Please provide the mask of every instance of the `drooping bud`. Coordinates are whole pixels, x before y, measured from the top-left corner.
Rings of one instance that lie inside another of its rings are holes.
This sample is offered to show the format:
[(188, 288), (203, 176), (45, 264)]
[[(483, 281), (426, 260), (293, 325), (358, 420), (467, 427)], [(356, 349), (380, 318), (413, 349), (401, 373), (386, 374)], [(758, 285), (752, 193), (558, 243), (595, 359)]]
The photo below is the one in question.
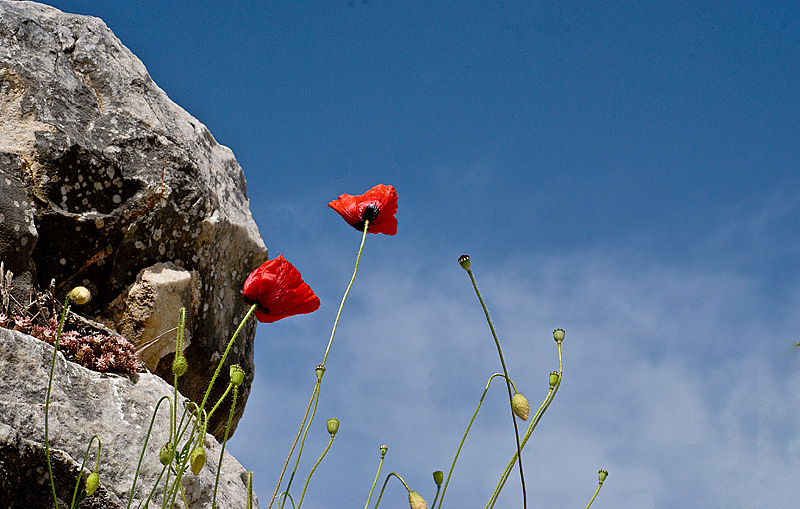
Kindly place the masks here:
[(384, 458), (387, 452), (388, 452), (388, 448), (386, 445), (382, 445), (380, 448), (381, 458)]
[(512, 398), (512, 408), (514, 412), (518, 417), (524, 421), (526, 421), (529, 415), (529, 403), (527, 399), (520, 393), (515, 393)]
[(172, 367), (173, 372), (178, 378), (184, 375), (188, 369), (188, 363), (184, 355), (180, 354), (175, 356)]
[(599, 482), (602, 484), (604, 482), (608, 475), (608, 471), (604, 469), (600, 469), (598, 473)]
[(87, 288), (82, 286), (79, 286), (72, 289), (68, 294), (71, 302), (74, 302), (75, 304), (82, 305), (88, 303), (91, 299), (91, 292)]
[(237, 364), (230, 365), (230, 378), (231, 384), (235, 387), (239, 387), (243, 383), (245, 374), (244, 370)]
[(206, 459), (206, 454), (203, 447), (199, 446), (194, 448), (190, 454), (190, 465), (192, 472), (196, 475), (198, 475), (202, 469), (205, 463)]
[(161, 464), (166, 466), (170, 464), (174, 458), (175, 451), (172, 442), (167, 442), (161, 447), (159, 454), (159, 460)]
[(433, 472), (433, 477), (434, 481), (438, 488), (439, 487), (440, 487), (443, 481), (444, 477), (443, 472), (439, 470)]
[(87, 494), (91, 496), (99, 487), (99, 475), (96, 471), (93, 472), (87, 477), (85, 487)]
[(549, 378), (549, 384), (550, 388), (554, 388), (559, 381), (560, 377), (560, 375), (558, 371), (554, 371), (550, 373)]
[(464, 254), (459, 257), (458, 260), (459, 263), (464, 270), (469, 271), (471, 268), (471, 264), (470, 260), (469, 255)]
[(564, 339), (565, 335), (565, 331), (562, 329), (555, 329), (553, 333), (554, 338), (557, 343), (561, 343)]
[(326, 426), (329, 433), (333, 436), (338, 432), (339, 426), (339, 420), (334, 418), (333, 418), (326, 420)]
[(318, 380), (321, 380), (326, 370), (326, 368), (322, 365), (318, 365), (315, 369), (316, 376)]
[(409, 494), (409, 501), (411, 509), (427, 509), (427, 505), (425, 501), (421, 495), (414, 491), (410, 491)]

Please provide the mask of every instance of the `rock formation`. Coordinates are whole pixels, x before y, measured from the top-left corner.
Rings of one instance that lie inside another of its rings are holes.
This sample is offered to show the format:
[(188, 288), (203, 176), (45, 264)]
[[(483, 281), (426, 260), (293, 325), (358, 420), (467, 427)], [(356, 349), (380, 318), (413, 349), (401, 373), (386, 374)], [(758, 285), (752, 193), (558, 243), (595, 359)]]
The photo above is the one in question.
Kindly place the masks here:
[[(12, 306), (26, 307), (33, 288), (47, 288), (54, 278), (59, 300), (74, 285), (85, 285), (93, 292), (93, 301), (80, 312), (122, 333), (125, 326), (145, 338), (147, 320), (124, 314), (142, 303), (133, 286), (141, 272), (168, 264), (195, 277), (196, 299), (188, 308), (191, 344), (184, 352), (191, 368), (180, 384), (182, 394), (199, 401), (215, 367), (212, 359), (218, 358), (247, 308), (239, 296), (246, 275), (268, 258), (250, 211), (243, 172), (229, 149), (218, 144), (205, 126), (171, 101), (149, 76), (144, 66), (98, 18), (68, 14), (38, 3), (0, 0), (0, 259), (13, 274)], [(252, 343), (256, 324), (251, 321), (244, 329), (225, 364), (239, 363), (248, 374), (239, 397), (243, 410), (254, 372)], [(161, 348), (162, 358), (147, 361), (157, 374), (168, 377), (172, 356), (168, 348)], [(208, 430), (221, 438), (227, 408), (219, 410)]]
[[(102, 443), (99, 471), (101, 487), (94, 495), (86, 498), (82, 508), (114, 509), (126, 506), (139, 459), (155, 406), (162, 397), (173, 395), (172, 387), (155, 375), (144, 373), (137, 375), (135, 381), (124, 375), (101, 374), (68, 361), (59, 353), (56, 362), (50, 402), (49, 433), (55, 482), (59, 499), (70, 501), (80, 465), (92, 435), (98, 435)], [(0, 507), (52, 508), (52, 498), (44, 452), (44, 418), (45, 398), (53, 352), (51, 345), (16, 331), (0, 328), (0, 474)], [(162, 468), (158, 451), (168, 439), (170, 422), (166, 400), (159, 409), (145, 452), (135, 489), (133, 507), (146, 499)], [(188, 473), (182, 478), (187, 500), (192, 508), (211, 508), (211, 500), (221, 445), (209, 434), (204, 442), (208, 460), (198, 476)], [(247, 471), (226, 451), (220, 472), (217, 508), (245, 508)], [(91, 471), (97, 449), (95, 440), (89, 457), (91, 461), (84, 471), (84, 479)], [(162, 507), (160, 490), (150, 506)], [(179, 395), (179, 415), (185, 400)]]

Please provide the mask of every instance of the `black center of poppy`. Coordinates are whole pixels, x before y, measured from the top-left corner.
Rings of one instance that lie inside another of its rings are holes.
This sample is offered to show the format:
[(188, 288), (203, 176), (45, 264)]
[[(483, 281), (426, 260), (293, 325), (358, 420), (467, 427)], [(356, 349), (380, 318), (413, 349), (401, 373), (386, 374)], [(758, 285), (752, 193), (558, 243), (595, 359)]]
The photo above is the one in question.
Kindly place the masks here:
[(244, 297), (244, 301), (249, 305), (251, 306), (256, 303), (258, 309), (265, 313), (265, 314), (269, 314), (269, 309), (256, 302), (251, 299)]
[(363, 220), (367, 220), (371, 222), (375, 220), (378, 216), (379, 213), (379, 209), (375, 204), (371, 204), (366, 206), (362, 215)]

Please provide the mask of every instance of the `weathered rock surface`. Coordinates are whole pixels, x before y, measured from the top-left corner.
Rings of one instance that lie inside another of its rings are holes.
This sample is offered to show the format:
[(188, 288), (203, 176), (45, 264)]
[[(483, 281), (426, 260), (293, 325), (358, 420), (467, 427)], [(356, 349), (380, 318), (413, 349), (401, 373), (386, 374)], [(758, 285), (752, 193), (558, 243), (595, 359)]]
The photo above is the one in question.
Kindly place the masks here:
[[(121, 332), (122, 325), (111, 304), (126, 297), (141, 270), (164, 261), (198, 275), (200, 300), (195, 316), (190, 316), (192, 344), (185, 352), (191, 371), (181, 379), (181, 390), (189, 399), (200, 400), (214, 369), (211, 359), (224, 351), (225, 343), (247, 310), (239, 295), (246, 275), (266, 259), (266, 249), (250, 213), (243, 173), (229, 148), (218, 145), (205, 126), (175, 104), (155, 85), (142, 64), (98, 18), (68, 14), (38, 3), (0, 0), (0, 258), (14, 275), (13, 294), (22, 305), (27, 303), (32, 287), (46, 288), (55, 277), (59, 299), (75, 284), (91, 288), (93, 301), (81, 311)], [(244, 329), (225, 364), (239, 363), (248, 373), (239, 398), (243, 410), (254, 371), (252, 342), (256, 323), (251, 321)], [(217, 412), (208, 430), (221, 438), (227, 409)], [(154, 371), (168, 378), (172, 355), (166, 354)]]
[[(59, 497), (69, 502), (80, 465), (91, 437), (97, 433), (102, 443), (99, 472), (102, 487), (80, 507), (117, 508), (127, 504), (138, 460), (155, 407), (160, 398), (173, 395), (172, 387), (155, 375), (141, 373), (134, 380), (122, 375), (101, 374), (67, 361), (58, 353), (51, 395), (49, 436)], [(0, 476), (0, 507), (53, 507), (44, 454), (44, 418), (45, 400), (53, 346), (21, 333), (0, 328)], [(146, 498), (162, 467), (159, 461), (159, 448), (168, 440), (170, 423), (167, 402), (159, 408), (137, 480), (133, 507)], [(204, 440), (208, 461), (198, 476), (188, 473), (184, 478), (184, 487), (191, 508), (210, 508), (216, 470), (221, 446), (210, 434)], [(244, 508), (246, 503), (246, 470), (226, 452), (223, 460), (217, 496), (217, 507)], [(91, 462), (84, 472), (84, 477), (93, 468), (97, 442), (95, 440), (89, 457)], [(161, 491), (156, 494), (156, 506), (161, 507)], [(184, 398), (179, 394), (178, 409), (182, 410)]]

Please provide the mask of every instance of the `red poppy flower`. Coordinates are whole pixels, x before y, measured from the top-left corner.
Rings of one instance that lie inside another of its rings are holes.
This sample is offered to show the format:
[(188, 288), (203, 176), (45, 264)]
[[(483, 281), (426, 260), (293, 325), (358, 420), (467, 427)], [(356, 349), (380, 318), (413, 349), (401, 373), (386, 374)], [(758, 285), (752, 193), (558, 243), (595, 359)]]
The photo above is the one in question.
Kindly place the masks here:
[(368, 233), (381, 233), (392, 236), (396, 234), (398, 222), (395, 216), (398, 205), (398, 196), (394, 187), (390, 185), (378, 184), (362, 195), (357, 196), (343, 194), (337, 199), (330, 202), (329, 206), (341, 215), (345, 221), (359, 231), (363, 231), (365, 222), (369, 220)]
[(317, 310), (320, 306), (320, 301), (308, 284), (304, 282), (299, 271), (280, 254), (277, 258), (267, 261), (249, 275), (243, 286), (243, 297), (248, 304), (252, 305), (258, 303), (255, 311), (257, 320), (263, 323), (271, 323), (293, 315), (310, 313)]

